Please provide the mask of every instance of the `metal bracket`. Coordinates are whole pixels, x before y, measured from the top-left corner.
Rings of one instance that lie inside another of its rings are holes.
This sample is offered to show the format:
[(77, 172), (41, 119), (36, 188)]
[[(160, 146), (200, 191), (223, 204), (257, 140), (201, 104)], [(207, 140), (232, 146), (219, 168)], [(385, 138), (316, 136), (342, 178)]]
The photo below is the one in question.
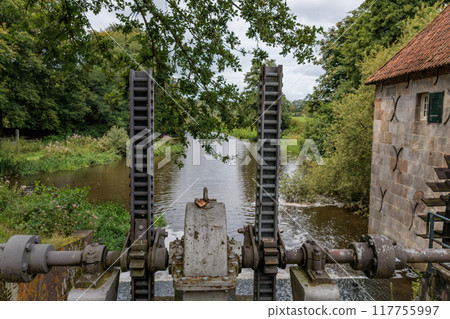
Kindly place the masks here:
[(419, 204), (419, 202), (417, 202), (413, 207), (413, 205), (410, 201), (411, 211), (412, 209), (411, 222), (408, 230), (412, 230), (411, 229), (414, 223), (414, 216), (417, 208)]
[(378, 212), (381, 212), (383, 207), (384, 200), (387, 190), (386, 188), (383, 192), (383, 190), (381, 186), (380, 185), (381, 199), (381, 203), (380, 208)]
[(106, 267), (105, 261), (108, 250), (105, 246), (98, 243), (94, 243), (91, 245), (89, 245), (83, 250), (81, 267), (82, 269), (82, 274), (75, 284), (75, 288), (85, 288), (96, 287), (101, 277), (102, 273)]
[(284, 243), (283, 239), (282, 241), (281, 232), (283, 231), (278, 230), (278, 244), (277, 246), (279, 254), (279, 263), (278, 267), (282, 269), (285, 269), (287, 264), (287, 260), (286, 249)]
[[(400, 153), (402, 152), (403, 148), (402, 146), (397, 152), (397, 148), (393, 145), (394, 150), (396, 155), (396, 161), (395, 166), (393, 170), (393, 172), (398, 168), (398, 164)], [(399, 170), (401, 173), (400, 169)]]
[(326, 253), (324, 249), (313, 240), (307, 240), (305, 244), (301, 248), (306, 259), (305, 258), (306, 263), (302, 266), (312, 283), (328, 282), (329, 277), (325, 271), (326, 257)]
[(242, 263), (244, 268), (250, 268), (254, 270), (258, 270), (259, 261), (259, 257), (258, 248), (256, 244), (254, 230), (252, 225), (247, 225), (237, 231), (244, 234), (244, 241), (242, 253)]
[(439, 69), (438, 67), (436, 75), (436, 79), (433, 85), (434, 86), (438, 83), (439, 77)]
[(161, 228), (157, 228), (154, 235), (153, 244), (149, 251), (147, 264), (150, 272), (154, 273), (161, 270), (166, 270), (168, 266), (168, 253), (165, 247), (165, 239), (168, 234), (165, 230)]
[(392, 122), (394, 118), (398, 121), (399, 121), (396, 115), (396, 113), (398, 102), (401, 96), (400, 94), (397, 98), (398, 99), (394, 99), (394, 97), (392, 97), (392, 98), (394, 102), (394, 109), (392, 117), (390, 120), (390, 122)]
[(409, 87), (410, 83), (410, 74), (408, 74), (407, 83), (406, 87), (404, 88), (407, 89)]
[(446, 120), (443, 124), (445, 125), (449, 122), (450, 118), (450, 114), (449, 114)]

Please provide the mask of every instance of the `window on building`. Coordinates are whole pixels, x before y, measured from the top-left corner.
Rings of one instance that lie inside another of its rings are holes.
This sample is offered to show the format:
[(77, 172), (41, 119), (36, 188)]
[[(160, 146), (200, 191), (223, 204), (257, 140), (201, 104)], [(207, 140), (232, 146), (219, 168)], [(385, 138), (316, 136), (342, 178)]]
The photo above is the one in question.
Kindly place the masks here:
[(442, 123), (443, 112), (443, 108), (444, 92), (434, 92), (436, 93), (431, 93), (430, 92), (429, 97), (428, 120), (429, 123)]
[(442, 123), (443, 104), (444, 96), (444, 92), (436, 92), (432, 93), (422, 93), (418, 95), (418, 101), (419, 101), (418, 105), (417, 120), (421, 121), (425, 121), (429, 123)]
[(421, 93), (420, 104), (420, 120), (424, 120), (425, 122), (428, 118), (429, 102), (429, 94), (427, 93), (423, 93), (422, 95)]

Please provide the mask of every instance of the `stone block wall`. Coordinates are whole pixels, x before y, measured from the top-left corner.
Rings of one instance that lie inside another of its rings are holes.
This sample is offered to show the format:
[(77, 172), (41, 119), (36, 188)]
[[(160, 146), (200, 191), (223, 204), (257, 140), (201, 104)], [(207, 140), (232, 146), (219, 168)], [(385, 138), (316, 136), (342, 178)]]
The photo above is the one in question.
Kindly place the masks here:
[[(68, 294), (78, 276), (77, 267), (53, 267), (49, 273), (37, 275), (30, 283), (8, 283), (0, 281), (0, 301), (57, 301), (66, 300)], [(62, 247), (55, 247), (55, 250), (69, 251), (74, 250), (82, 250), (86, 244), (92, 243), (93, 237), (92, 231), (80, 231), (73, 234)]]
[[(415, 234), (425, 234), (425, 223), (416, 216), (425, 213), (430, 210), (421, 202), (420, 197), (436, 197), (443, 193), (433, 193), (425, 183), (438, 181), (434, 167), (447, 167), (443, 156), (450, 153), (450, 120), (447, 124), (441, 123), (430, 123), (418, 120), (419, 93), (444, 92), (443, 123), (450, 114), (450, 74), (440, 76), (435, 85), (436, 77), (410, 81), (409, 85), (405, 82), (376, 88), (373, 130), (373, 149), (371, 175), (369, 233), (383, 234), (409, 248), (423, 248), (428, 247), (428, 242)], [(396, 113), (393, 120), (395, 102), (399, 96)], [(397, 162), (396, 153), (402, 148)], [(383, 201), (381, 195), (386, 191)], [(418, 204), (413, 214), (413, 208)], [(434, 211), (442, 211), (440, 208)]]

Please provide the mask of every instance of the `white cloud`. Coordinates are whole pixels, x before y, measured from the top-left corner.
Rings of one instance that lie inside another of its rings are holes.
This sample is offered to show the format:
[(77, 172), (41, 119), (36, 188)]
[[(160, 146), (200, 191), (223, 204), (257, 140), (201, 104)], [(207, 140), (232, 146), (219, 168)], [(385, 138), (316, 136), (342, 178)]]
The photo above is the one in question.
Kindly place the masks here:
[[(349, 11), (356, 9), (364, 0), (311, 0), (307, 1), (291, 0), (287, 0), (288, 4), (294, 14), (300, 23), (307, 25), (321, 26), (326, 30), (334, 25), (345, 17)], [(276, 48), (272, 48), (259, 43), (260, 47), (267, 50), (271, 59), (275, 59), (277, 63), (283, 65), (284, 75), (284, 92), (289, 100), (304, 98), (307, 94), (312, 92), (316, 79), (324, 72), (319, 66), (313, 65), (298, 65), (295, 59), (290, 55), (284, 57), (279, 54), (280, 50)], [(225, 71), (223, 74), (227, 80), (235, 84), (242, 89), (244, 86), (244, 74), (251, 68), (251, 56), (241, 57), (242, 72)], [(247, 23), (239, 18), (229, 24), (229, 26), (241, 40), (242, 46), (248, 49), (256, 47), (257, 42), (244, 36), (247, 29)], [(114, 14), (103, 10), (99, 15), (95, 16), (91, 13), (88, 17), (94, 29), (102, 29), (117, 21)]]

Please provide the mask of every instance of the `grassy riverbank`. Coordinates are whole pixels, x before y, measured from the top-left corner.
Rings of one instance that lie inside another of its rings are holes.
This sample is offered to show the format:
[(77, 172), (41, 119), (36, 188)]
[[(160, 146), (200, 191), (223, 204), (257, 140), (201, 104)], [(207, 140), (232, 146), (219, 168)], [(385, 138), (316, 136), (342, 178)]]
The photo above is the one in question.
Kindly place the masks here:
[(2, 175), (17, 175), (21, 176), (60, 170), (73, 170), (90, 166), (106, 164), (118, 159), (125, 154), (127, 137), (126, 131), (121, 128), (113, 127), (102, 137), (98, 138), (94, 138), (90, 136), (83, 136), (75, 134), (64, 139), (54, 140), (48, 138), (41, 140), (28, 140), (22, 139), (18, 141), (3, 138), (0, 142), (0, 167)]
[[(120, 203), (112, 202), (93, 204), (87, 200), (88, 188), (60, 188), (44, 186), (37, 182), (33, 191), (29, 191), (22, 186), (12, 185), (6, 180), (0, 180), (0, 242), (4, 242), (11, 236), (15, 234), (36, 234), (41, 236), (45, 242), (57, 242), (77, 230), (90, 229), (94, 230), (94, 239), (101, 238), (110, 250), (120, 250), (122, 246), (129, 228), (129, 213), (124, 205)], [(164, 218), (159, 218), (154, 227), (162, 227), (165, 223)]]
[[(94, 138), (90, 136), (83, 136), (75, 134), (64, 139), (54, 140), (49, 139), (37, 140), (28, 140), (22, 139), (18, 141), (4, 138), (0, 140), (0, 176), (14, 175), (21, 176), (30, 175), (61, 170), (74, 170), (85, 167), (108, 164), (125, 156), (128, 137), (126, 130), (122, 128), (113, 127), (102, 137), (98, 138)], [(169, 146), (171, 154), (181, 154), (184, 149), (183, 145), (176, 139), (171, 139), (163, 143), (159, 141), (155, 143), (155, 156), (160, 156), (165, 155)]]
[[(292, 154), (299, 153), (303, 144), (305, 137), (304, 137), (310, 128), (310, 127), (314, 125), (314, 121), (312, 118), (304, 117), (292, 117), (291, 119), (289, 128), (282, 132), (282, 138), (291, 139), (297, 139), (297, 146), (291, 145), (288, 146), (288, 152)], [(257, 142), (257, 131), (255, 127), (253, 130), (250, 128), (241, 128), (239, 129), (235, 129), (230, 132), (229, 131), (229, 135), (237, 138), (243, 140), (247, 140), (251, 142)]]
[(229, 132), (228, 134), (241, 140), (247, 140), (251, 142), (256, 142), (257, 140), (257, 131), (255, 127), (253, 130), (250, 128), (241, 128), (239, 129), (235, 129)]

